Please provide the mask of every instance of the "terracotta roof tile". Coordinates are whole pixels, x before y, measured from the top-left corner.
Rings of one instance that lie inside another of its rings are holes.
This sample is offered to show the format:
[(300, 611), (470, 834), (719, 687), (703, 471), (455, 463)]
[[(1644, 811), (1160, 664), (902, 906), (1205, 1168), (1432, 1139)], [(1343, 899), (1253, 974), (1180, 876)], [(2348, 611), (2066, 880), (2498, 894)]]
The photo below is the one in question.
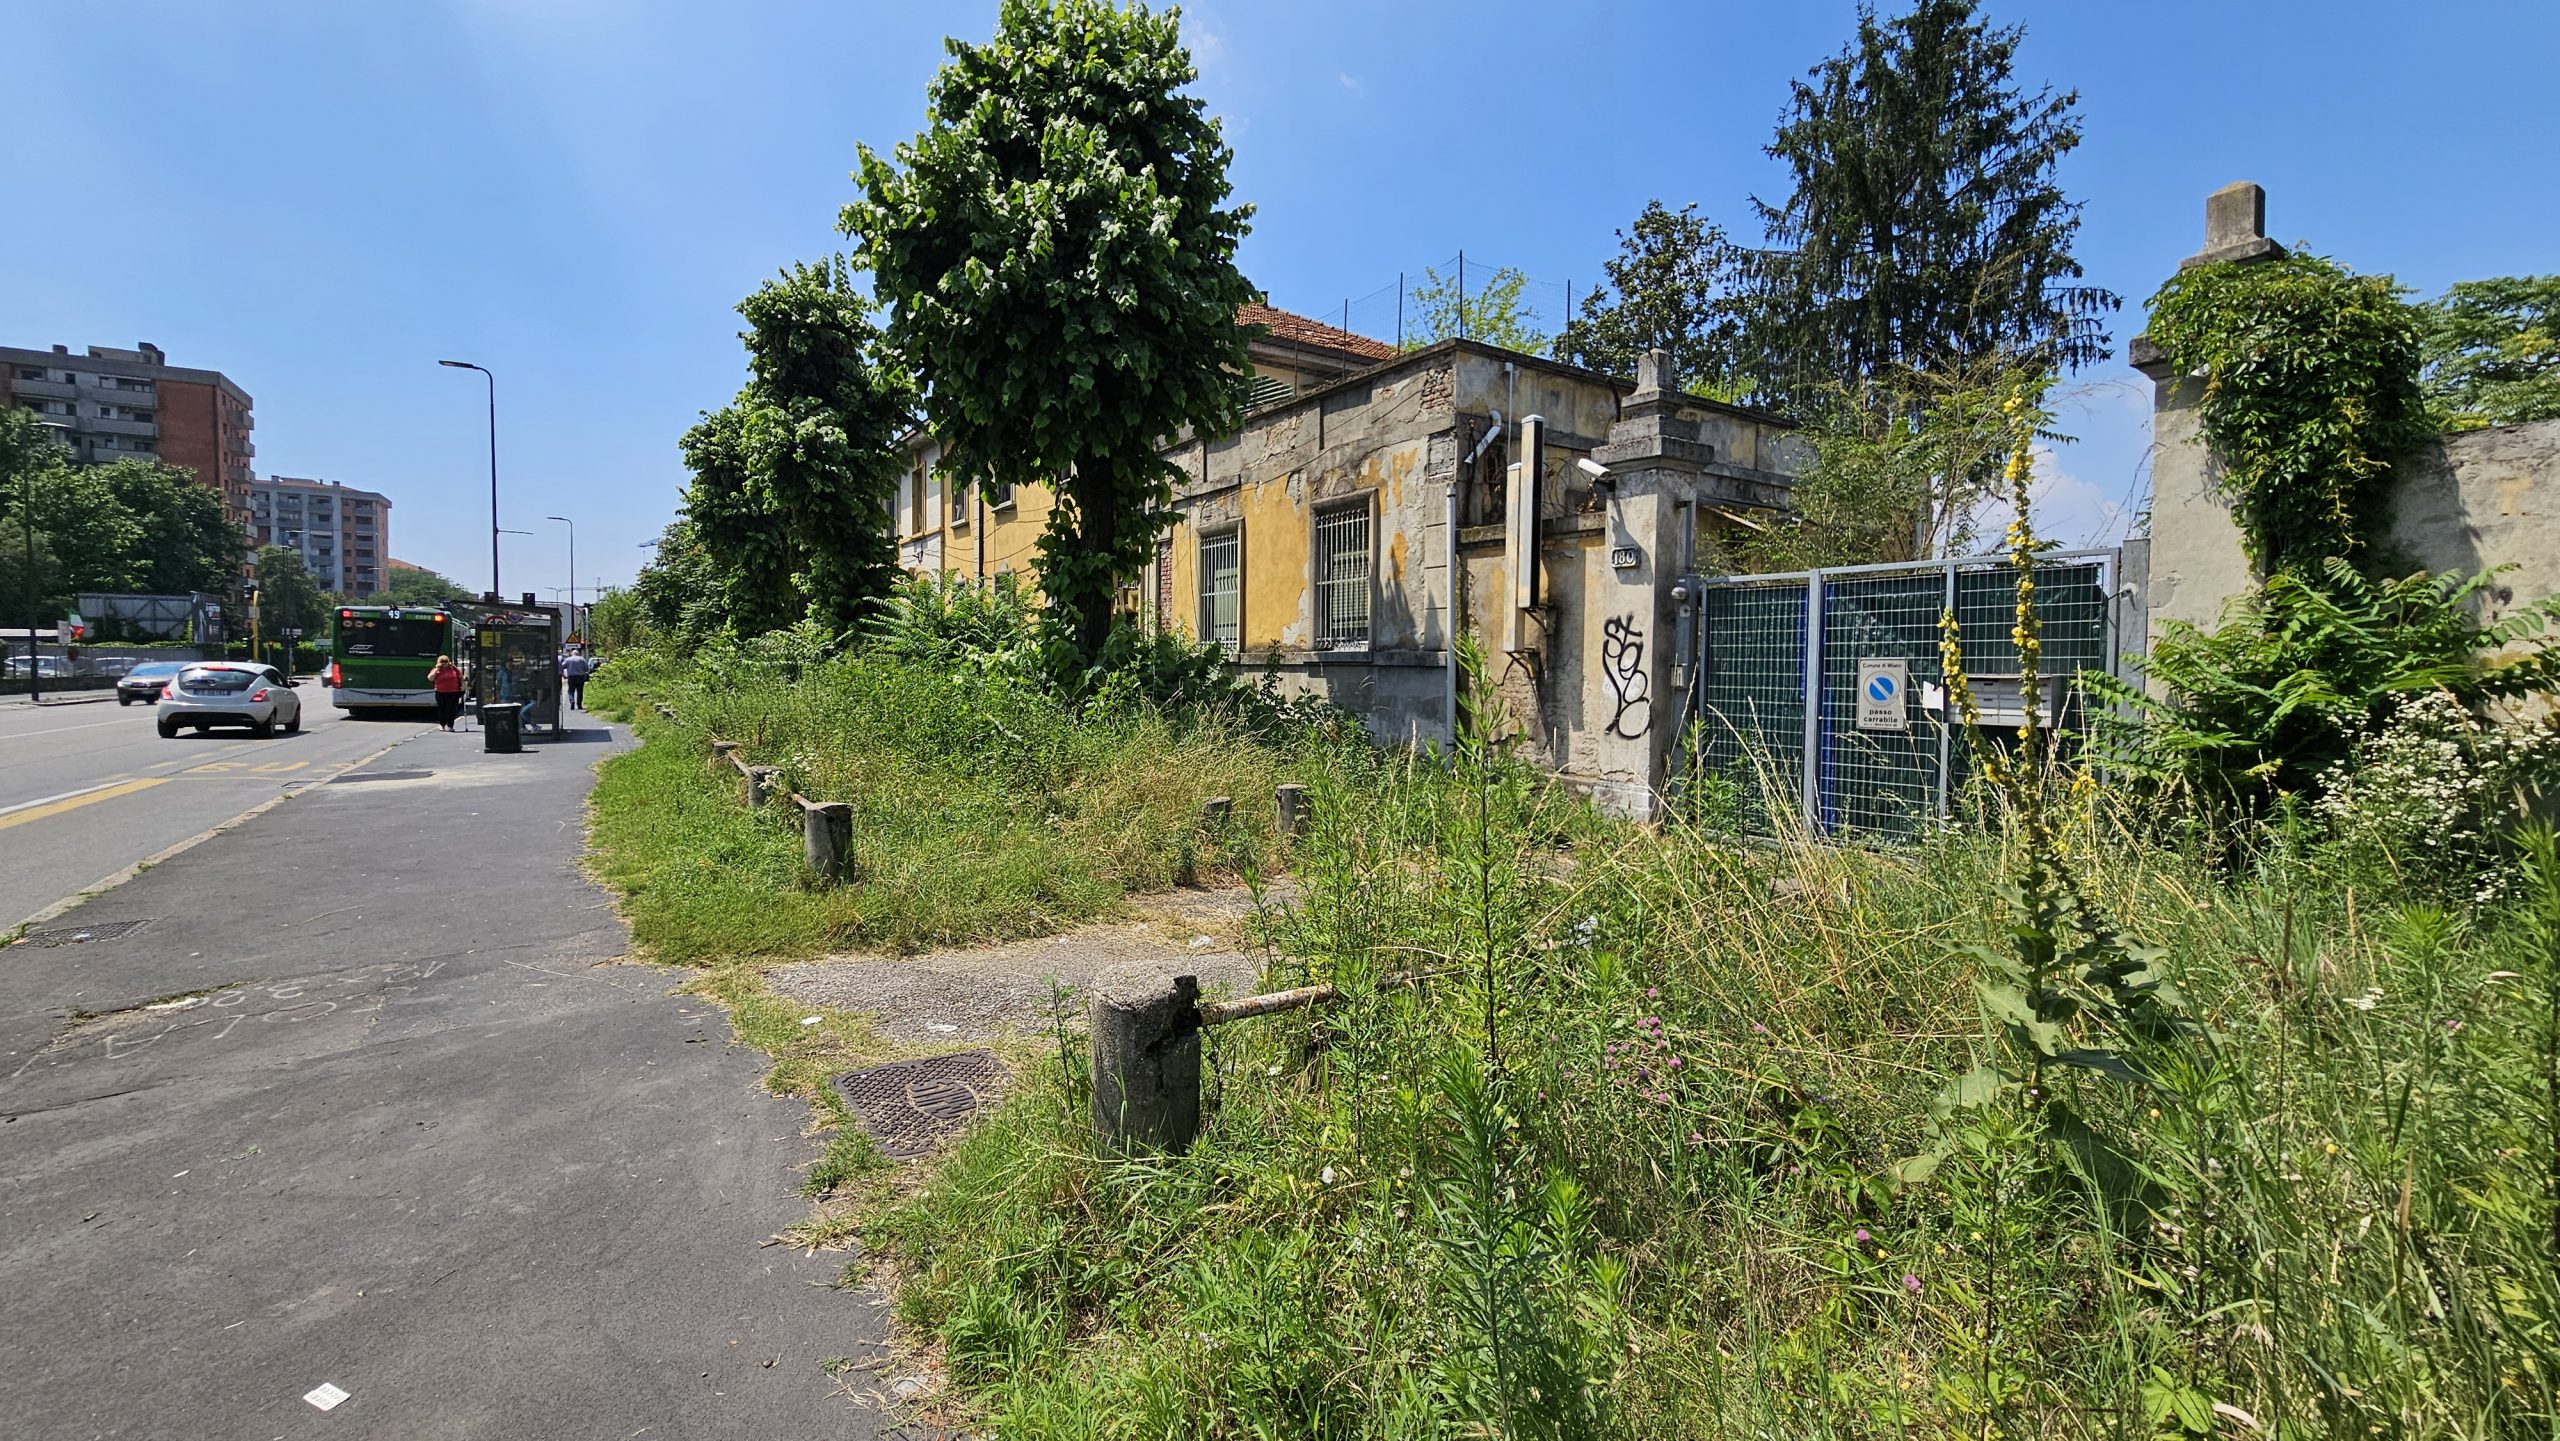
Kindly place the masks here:
[(1274, 340), (1334, 351), (1374, 362), (1394, 359), (1399, 352), (1392, 346), (1368, 337), (1334, 327), (1308, 317), (1256, 302), (1249, 302), (1240, 308), (1237, 318), (1240, 325), (1264, 325)]

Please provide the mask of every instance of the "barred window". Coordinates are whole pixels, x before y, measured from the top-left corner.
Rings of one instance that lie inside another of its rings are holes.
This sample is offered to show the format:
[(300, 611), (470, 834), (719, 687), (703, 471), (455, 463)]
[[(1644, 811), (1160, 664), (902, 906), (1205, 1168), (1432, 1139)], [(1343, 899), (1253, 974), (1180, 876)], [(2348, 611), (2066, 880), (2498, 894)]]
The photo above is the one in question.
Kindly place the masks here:
[(1199, 633), (1203, 640), (1215, 642), (1232, 656), (1240, 648), (1240, 532), (1232, 529), (1219, 534), (1202, 536), (1199, 543)]
[(1366, 499), (1352, 505), (1316, 515), (1313, 553), (1318, 649), (1366, 649), (1370, 642), (1372, 556), (1370, 506)]

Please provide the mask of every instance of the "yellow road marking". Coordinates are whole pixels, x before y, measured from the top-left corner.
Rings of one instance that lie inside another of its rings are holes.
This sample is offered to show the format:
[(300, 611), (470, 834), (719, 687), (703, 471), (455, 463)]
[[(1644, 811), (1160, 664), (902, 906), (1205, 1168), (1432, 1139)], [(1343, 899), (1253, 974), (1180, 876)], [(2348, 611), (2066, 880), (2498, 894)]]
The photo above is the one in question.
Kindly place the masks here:
[(299, 770), (308, 766), (309, 762), (304, 759), (287, 762), (269, 762), (257, 764), (251, 767), (252, 772), (260, 774), (283, 773)]
[(0, 831), (71, 811), (85, 806), (135, 793), (164, 783), (165, 778), (147, 778), (129, 781), (43, 806), (0, 816)]

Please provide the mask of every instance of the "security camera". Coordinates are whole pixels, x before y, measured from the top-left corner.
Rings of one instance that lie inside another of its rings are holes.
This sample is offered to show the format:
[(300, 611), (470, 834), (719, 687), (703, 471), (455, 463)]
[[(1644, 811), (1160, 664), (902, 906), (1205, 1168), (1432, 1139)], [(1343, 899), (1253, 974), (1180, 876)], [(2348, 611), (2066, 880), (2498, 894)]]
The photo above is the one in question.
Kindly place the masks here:
[(1586, 456), (1578, 459), (1575, 464), (1579, 470), (1596, 481), (1607, 479), (1610, 475), (1609, 468)]

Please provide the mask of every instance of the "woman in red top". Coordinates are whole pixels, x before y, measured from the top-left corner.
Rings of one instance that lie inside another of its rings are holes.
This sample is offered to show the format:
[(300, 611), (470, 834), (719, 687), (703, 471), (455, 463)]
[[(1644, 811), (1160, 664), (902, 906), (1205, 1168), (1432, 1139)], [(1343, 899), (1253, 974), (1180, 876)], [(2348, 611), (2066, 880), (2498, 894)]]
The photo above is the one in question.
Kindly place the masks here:
[(437, 721), (442, 730), (452, 731), (461, 709), (464, 679), (462, 670), (455, 665), (449, 655), (439, 655), (429, 674), (429, 680), (434, 693)]

